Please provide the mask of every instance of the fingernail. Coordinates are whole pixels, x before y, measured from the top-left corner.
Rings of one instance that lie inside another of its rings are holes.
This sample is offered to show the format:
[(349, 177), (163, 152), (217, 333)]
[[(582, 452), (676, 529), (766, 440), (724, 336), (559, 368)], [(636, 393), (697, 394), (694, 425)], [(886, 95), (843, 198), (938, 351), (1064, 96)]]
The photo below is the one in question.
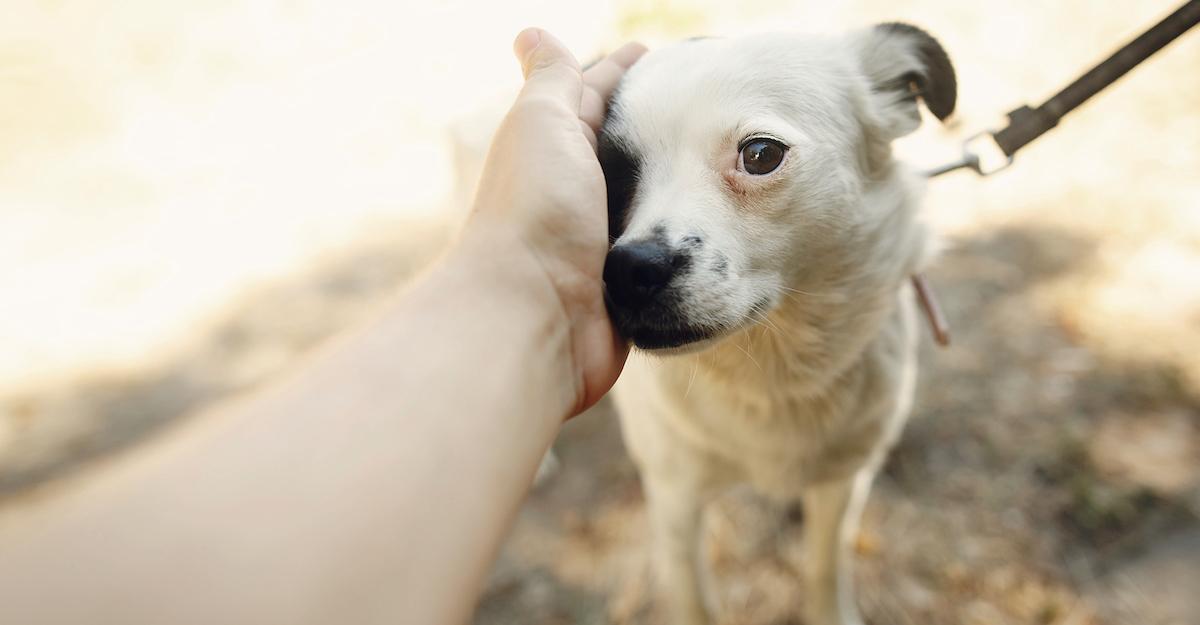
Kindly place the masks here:
[(519, 34), (513, 44), (514, 50), (519, 60), (524, 63), (532, 51), (540, 44), (541, 38), (541, 31), (537, 28), (527, 28)]

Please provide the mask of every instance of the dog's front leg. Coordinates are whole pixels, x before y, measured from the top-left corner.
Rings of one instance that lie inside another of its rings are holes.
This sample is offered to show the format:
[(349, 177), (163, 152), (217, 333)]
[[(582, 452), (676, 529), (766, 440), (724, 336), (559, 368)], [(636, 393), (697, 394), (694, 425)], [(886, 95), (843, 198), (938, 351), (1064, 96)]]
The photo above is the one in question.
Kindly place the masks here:
[(843, 480), (810, 486), (803, 495), (804, 504), (806, 597), (805, 610), (807, 625), (862, 625), (853, 591), (852, 555), (851, 542), (857, 533), (859, 517), (873, 478), (873, 471), (865, 468), (855, 475)]
[(685, 482), (646, 475), (644, 481), (654, 548), (654, 563), (659, 583), (660, 595), (666, 602), (672, 625), (703, 625), (710, 623), (699, 546), (704, 501), (699, 489)]

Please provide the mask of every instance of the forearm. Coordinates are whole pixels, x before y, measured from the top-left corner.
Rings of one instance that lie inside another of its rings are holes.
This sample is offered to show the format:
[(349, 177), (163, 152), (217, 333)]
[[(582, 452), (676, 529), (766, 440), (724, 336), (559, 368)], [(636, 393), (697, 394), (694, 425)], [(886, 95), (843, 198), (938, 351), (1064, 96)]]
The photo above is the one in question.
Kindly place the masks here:
[[(451, 383), (435, 392), (446, 400), (438, 422), (426, 421), (427, 433), (410, 439), (412, 454), (405, 466), (424, 468), (424, 475), (410, 474), (403, 479), (410, 491), (403, 499), (442, 504), (415, 508), (409, 521), (410, 554), (416, 559), (407, 566), (405, 590), (416, 607), (423, 601), (431, 619), (413, 618), (411, 622), (450, 623), (466, 622), (495, 553), (545, 453), (561, 425), (579, 399), (570, 358), (570, 328), (552, 291), (525, 272), (540, 272), (535, 265), (513, 266), (533, 260), (501, 250), (472, 250), (487, 260), (464, 269), (476, 272), (481, 264), (488, 275), (476, 277), (490, 283), (484, 297), (469, 292), (458, 308), (458, 319), (447, 319), (441, 331), (424, 336), (423, 355), (410, 355), (412, 361), (436, 361), (425, 383), (419, 376), (412, 378), (412, 395), (430, 395), (430, 385)], [(427, 282), (430, 291), (417, 297), (428, 297), (429, 310), (413, 317), (426, 320), (442, 309), (439, 290), (452, 281)], [(471, 394), (473, 418), (460, 413), (459, 401)], [(485, 241), (468, 240), (467, 245), (487, 245)], [(446, 342), (456, 343), (456, 348), (446, 349)], [(475, 379), (486, 384), (474, 389)], [(439, 604), (452, 612), (438, 612)]]
[[(0, 621), (30, 623), (73, 622), (375, 622), (449, 623), (465, 621), (492, 556), (549, 442), (576, 399), (564, 359), (569, 332), (553, 308), (553, 293), (523, 272), (535, 270), (500, 249), (453, 253), (392, 311), (361, 332), (342, 340), (288, 381), (197, 420), (146, 451), (107, 468), (100, 477), (28, 510), (7, 510), (0, 535)], [(488, 262), (473, 262), (469, 254), (499, 254)], [(489, 246), (495, 240), (479, 237), (468, 245)]]

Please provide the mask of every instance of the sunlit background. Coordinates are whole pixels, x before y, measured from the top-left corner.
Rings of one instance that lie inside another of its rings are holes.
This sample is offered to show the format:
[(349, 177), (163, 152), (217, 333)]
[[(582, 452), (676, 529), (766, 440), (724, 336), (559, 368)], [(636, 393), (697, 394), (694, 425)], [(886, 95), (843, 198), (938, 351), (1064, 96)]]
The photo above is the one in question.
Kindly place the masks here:
[[(1064, 2), (537, 1), (229, 0), (6, 0), (0, 12), (0, 501), (15, 506), (30, 488), (87, 460), (142, 439), (160, 425), (284, 369), (312, 345), (369, 313), (440, 250), (467, 207), (483, 150), (520, 78), (509, 44), (521, 27), (539, 24), (560, 36), (585, 61), (633, 38), (657, 47), (688, 36), (787, 30), (829, 33), (895, 19), (917, 24), (941, 39), (959, 71), (959, 112), (947, 127), (931, 119), (898, 150), (919, 168), (952, 159), (962, 138), (1003, 123), (1003, 113), (1022, 103), (1036, 104), (1175, 7), (1171, 0), (1130, 3)], [(912, 425), (879, 483), (858, 542), (864, 610), (873, 623), (1200, 623), (1195, 583), (1200, 575), (1200, 30), (1165, 49), (1020, 154), (1014, 167), (986, 180), (961, 172), (930, 183), (925, 213), (947, 244), (932, 276), (946, 303), (957, 342), (949, 351), (925, 350), (922, 390)], [(609, 414), (569, 426), (558, 446), (563, 468), (535, 490), (488, 588), (478, 622), (661, 623), (649, 592), (640, 493)], [(736, 494), (712, 513), (707, 539), (727, 623), (774, 623), (795, 616), (799, 533), (751, 495)]]

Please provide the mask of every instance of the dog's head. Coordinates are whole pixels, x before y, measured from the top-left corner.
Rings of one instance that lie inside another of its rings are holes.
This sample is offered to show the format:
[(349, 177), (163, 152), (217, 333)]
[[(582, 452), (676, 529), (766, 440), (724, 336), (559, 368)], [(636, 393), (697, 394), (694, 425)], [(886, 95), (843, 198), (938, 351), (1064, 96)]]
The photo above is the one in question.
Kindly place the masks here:
[(892, 175), (890, 142), (919, 126), (918, 97), (940, 119), (952, 113), (956, 96), (955, 74), (945, 52), (932, 37), (911, 25), (887, 24), (835, 39), (783, 34), (687, 41), (646, 55), (628, 72), (612, 99), (599, 144), (599, 156), (608, 184), (611, 248), (604, 271), (611, 313), (619, 332), (644, 349), (674, 348), (717, 338), (742, 327), (783, 300), (798, 273), (822, 269), (822, 264), (847, 262), (833, 252), (855, 245), (864, 224), (880, 219), (861, 198)]

